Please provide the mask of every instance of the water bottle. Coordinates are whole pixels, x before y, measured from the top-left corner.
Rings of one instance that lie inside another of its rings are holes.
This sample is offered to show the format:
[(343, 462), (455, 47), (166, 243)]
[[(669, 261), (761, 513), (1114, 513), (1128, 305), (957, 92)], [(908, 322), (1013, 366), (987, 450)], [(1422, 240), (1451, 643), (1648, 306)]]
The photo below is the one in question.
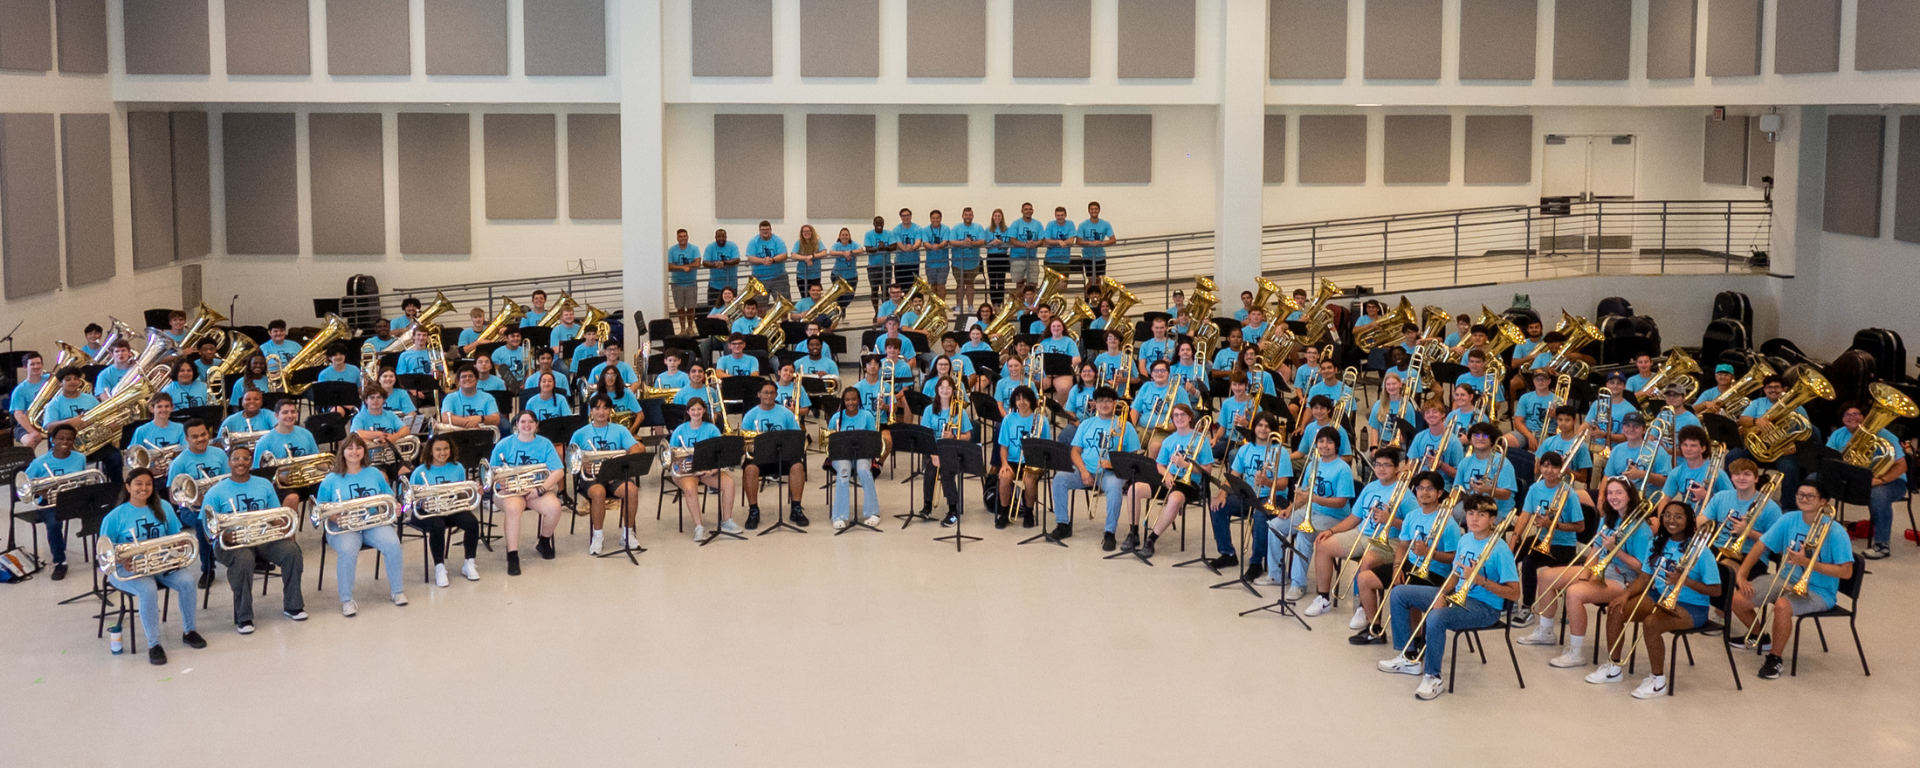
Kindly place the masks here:
[(122, 629), (120, 625), (117, 624), (109, 628), (109, 640), (111, 653), (115, 655), (119, 655), (123, 653), (124, 649)]

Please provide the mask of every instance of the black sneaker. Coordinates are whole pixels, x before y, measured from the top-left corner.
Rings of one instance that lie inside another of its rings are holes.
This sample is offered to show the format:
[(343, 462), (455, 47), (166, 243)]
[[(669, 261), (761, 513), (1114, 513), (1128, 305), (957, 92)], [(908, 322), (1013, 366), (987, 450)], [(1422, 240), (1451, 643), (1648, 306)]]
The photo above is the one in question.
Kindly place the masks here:
[(183, 642), (188, 646), (195, 649), (202, 649), (206, 647), (207, 643), (203, 637), (196, 631), (190, 631), (183, 634)]
[(1265, 569), (1259, 562), (1249, 562), (1242, 576), (1243, 580), (1252, 581), (1267, 573)]
[(760, 510), (756, 505), (749, 508), (744, 528), (751, 530), (757, 528), (760, 520)]
[[(57, 563), (52, 567), (51, 579), (55, 581), (60, 581), (64, 579), (68, 572), (68, 564), (64, 563)], [(164, 663), (164, 658), (163, 661), (158, 663)]]
[(952, 527), (957, 524), (959, 517), (959, 513), (957, 509), (950, 509), (941, 522), (942, 527)]
[(1008, 527), (1011, 522), (1005, 512), (1001, 511), (994, 514), (994, 525), (995, 529), (1004, 529)]
[(249, 621), (245, 621), (236, 623), (236, 631), (242, 635), (249, 635), (253, 633), (255, 628), (253, 622)]
[(1146, 558), (1150, 558), (1154, 556), (1155, 548), (1155, 544), (1159, 538), (1157, 534), (1149, 533), (1139, 550), (1139, 554)]
[(1111, 552), (1116, 549), (1116, 539), (1114, 531), (1106, 531), (1103, 535), (1101, 547), (1102, 551)]
[(1212, 568), (1217, 570), (1236, 567), (1240, 564), (1236, 553), (1225, 553), (1206, 562)]
[(507, 572), (509, 576), (517, 576), (521, 574), (519, 555), (518, 551), (511, 551), (507, 553)]
[(1138, 533), (1130, 531), (1120, 545), (1120, 551), (1125, 552), (1132, 552), (1138, 549), (1140, 543)]
[(1387, 641), (1385, 636), (1375, 632), (1370, 628), (1363, 630), (1356, 634), (1351, 636), (1347, 641), (1352, 645), (1359, 646), (1363, 646), (1375, 644), (1383, 644)]
[(1759, 671), (1758, 675), (1761, 679), (1770, 680), (1777, 679), (1781, 676), (1783, 661), (1780, 656), (1773, 654), (1768, 654)]
[(556, 551), (553, 537), (540, 536), (542, 537), (537, 537), (536, 550), (541, 558), (547, 560), (551, 560), (555, 558)]
[[(308, 618), (308, 614), (303, 610), (294, 610), (292, 611), (283, 611), (283, 616), (291, 620), (298, 622), (305, 622)], [(251, 627), (251, 622), (246, 623)]]
[(210, 570), (202, 573), (197, 582), (197, 588), (204, 590), (210, 588), (214, 579), (214, 573)]
[[(149, 647), (148, 654), (150, 664), (158, 666), (167, 664), (167, 656), (163, 648), (158, 645)], [(1777, 670), (1775, 675), (1777, 678)]]
[[(1034, 510), (1030, 505), (1022, 508), (1020, 515), (1021, 528), (1034, 528), (1037, 524), (1037, 519)], [(1055, 538), (1061, 538), (1056, 536)]]
[(1048, 535), (1050, 539), (1063, 540), (1069, 538), (1074, 534), (1071, 523), (1058, 523)]
[(810, 522), (803, 510), (799, 505), (793, 505), (790, 510), (789, 515), (789, 519), (795, 526), (803, 528), (808, 527)]

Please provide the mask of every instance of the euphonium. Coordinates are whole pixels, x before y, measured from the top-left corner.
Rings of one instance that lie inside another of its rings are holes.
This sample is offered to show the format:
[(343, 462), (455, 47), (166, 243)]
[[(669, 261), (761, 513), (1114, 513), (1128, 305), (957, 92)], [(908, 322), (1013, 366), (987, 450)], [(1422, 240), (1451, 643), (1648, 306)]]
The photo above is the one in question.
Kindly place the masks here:
[(476, 343), (485, 344), (504, 340), (506, 329), (518, 323), (526, 314), (527, 308), (508, 297), (501, 297), (502, 307), (478, 335)]
[(1181, 312), (1187, 319), (1190, 329), (1201, 324), (1211, 324), (1212, 310), (1219, 303), (1216, 295), (1210, 291), (1203, 288), (1197, 290), (1187, 301)]
[(1356, 345), (1364, 351), (1368, 352), (1398, 344), (1405, 326), (1418, 323), (1418, 317), (1409, 300), (1403, 296), (1398, 306), (1391, 312), (1355, 332), (1354, 336)]
[(1435, 305), (1422, 306), (1420, 324), (1421, 329), (1420, 336), (1424, 339), (1443, 340), (1446, 335), (1446, 326), (1452, 322), (1451, 314)]
[(259, 352), (259, 345), (244, 333), (228, 334), (228, 342), (225, 354), (215, 365), (211, 366), (203, 377), (207, 385), (210, 403), (220, 405), (228, 403), (229, 395), (226, 389), (226, 379), (230, 376), (244, 371), (249, 360)]
[(952, 312), (950, 305), (936, 293), (929, 292), (925, 297), (925, 310), (909, 328), (927, 334), (929, 338), (936, 341), (950, 329)]
[(478, 507), (481, 497), (481, 488), (478, 482), (467, 480), (428, 485), (414, 485), (403, 477), (401, 483), (402, 497), (401, 510), (411, 519), (442, 516), (463, 511), (471, 512)]
[(295, 395), (303, 394), (312, 383), (294, 384), (287, 381), (292, 372), (320, 364), (325, 357), (327, 351), (335, 342), (349, 337), (351, 333), (347, 323), (338, 315), (329, 313), (325, 324), (319, 333), (301, 347), (294, 356), (283, 363), (275, 356), (268, 356), (269, 368), (268, 372), (269, 386), (275, 390)]
[(1511, 321), (1501, 315), (1496, 314), (1483, 305), (1480, 320), (1491, 332), (1487, 351), (1490, 360), (1497, 358), (1507, 350), (1515, 347), (1527, 340), (1523, 331)]
[(769, 350), (778, 350), (786, 346), (785, 332), (782, 324), (792, 312), (794, 305), (787, 297), (775, 295), (774, 306), (762, 317), (751, 333), (766, 338)]
[(932, 285), (926, 281), (924, 277), (917, 277), (902, 298), (895, 306), (893, 312), (890, 317), (898, 317), (903, 314), (916, 296), (930, 297), (936, 294)]
[(229, 319), (202, 301), (197, 308), (197, 316), (184, 334), (178, 345), (181, 354), (190, 354), (202, 339), (212, 339), (217, 348), (225, 343), (226, 333), (215, 326)]
[(242, 447), (252, 447), (269, 429), (247, 432), (227, 432), (218, 441), (223, 449), (229, 452)]
[(62, 492), (83, 486), (105, 483), (109, 480), (100, 469), (87, 468), (71, 473), (41, 478), (28, 479), (23, 472), (18, 474), (13, 483), (17, 500), (22, 501), (33, 499), (40, 507), (53, 507), (57, 502), (57, 498)]
[(1873, 382), (1868, 386), (1873, 403), (1863, 419), (1859, 428), (1854, 431), (1842, 451), (1842, 460), (1854, 465), (1869, 468), (1875, 477), (1886, 474), (1897, 460), (1897, 446), (1879, 435), (1880, 430), (1898, 418), (1913, 418), (1920, 415), (1920, 410), (1911, 398), (1885, 382)]
[(608, 313), (590, 304), (583, 304), (583, 314), (579, 317), (578, 321), (581, 328), (593, 328), (601, 340), (612, 338), (612, 331)]
[(576, 445), (570, 445), (567, 450), (566, 465), (569, 473), (579, 476), (583, 480), (590, 483), (596, 480), (600, 467), (606, 460), (627, 454), (626, 450), (585, 450)]
[(114, 343), (120, 340), (131, 340), (135, 333), (124, 322), (110, 316), (109, 329), (103, 337), (98, 351), (89, 358), (89, 363), (74, 363), (78, 365), (92, 364), (97, 365), (106, 365), (112, 361)]
[[(412, 334), (415, 328), (434, 326), (433, 320), (454, 308), (443, 292), (437, 291), (433, 301), (421, 310), (419, 314), (405, 327), (395, 334), (395, 338), (379, 350), (379, 354), (395, 354), (405, 351), (411, 342)], [(436, 334), (438, 329), (434, 328)]]
[(399, 518), (399, 501), (392, 494), (379, 494), (337, 502), (328, 502), (316, 504), (309, 518), (316, 528), (324, 527), (326, 533), (336, 535), (360, 531), (395, 523)]
[(182, 532), (127, 544), (102, 543), (97, 558), (99, 572), (124, 581), (160, 575), (189, 565), (197, 559), (198, 543), (192, 532)]
[(1641, 411), (1649, 416), (1658, 412), (1664, 404), (1663, 391), (1668, 384), (1684, 380), (1691, 386), (1688, 398), (1697, 393), (1699, 387), (1697, 379), (1700, 369), (1696, 361), (1679, 347), (1674, 347), (1661, 364), (1635, 394), (1640, 398)]
[(46, 407), (51, 401), (52, 397), (60, 391), (61, 387), (57, 373), (67, 367), (81, 367), (87, 365), (88, 357), (84, 351), (65, 342), (56, 342), (59, 348), (54, 365), (45, 369), (48, 374), (47, 379), (41, 386), (27, 409), (28, 420), (36, 426), (40, 423)]
[(1711, 403), (1715, 405), (1719, 412), (1730, 417), (1738, 417), (1750, 403), (1751, 395), (1764, 387), (1765, 379), (1775, 375), (1774, 369), (1763, 359), (1757, 359), (1746, 373), (1724, 391), (1719, 392)]
[(1598, 327), (1583, 318), (1574, 316), (1563, 310), (1561, 320), (1555, 329), (1567, 338), (1553, 357), (1541, 367), (1547, 370), (1585, 379), (1590, 367), (1588, 363), (1570, 357), (1585, 347), (1604, 338)]
[(289, 507), (278, 507), (255, 511), (241, 511), (236, 508), (232, 513), (224, 514), (208, 509), (205, 523), (207, 538), (223, 551), (257, 546), (292, 537), (298, 528), (298, 515)]
[(172, 461), (179, 455), (184, 446), (177, 445), (155, 448), (144, 445), (133, 445), (125, 453), (124, 462), (127, 470), (149, 468), (157, 477), (165, 477)]
[(283, 490), (313, 486), (323, 480), (330, 471), (334, 457), (332, 453), (322, 453), (279, 459), (269, 457), (260, 462), (260, 469), (264, 472), (269, 471), (273, 473), (273, 483), (276, 488)]
[(113, 394), (85, 413), (83, 426), (78, 430), (75, 449), (83, 455), (90, 455), (119, 440), (126, 426), (140, 419), (145, 410), (146, 401), (170, 379), (169, 367), (155, 364), (141, 375), (134, 375), (135, 368), (121, 382)]
[(520, 466), (488, 467), (484, 473), (485, 483), (497, 497), (525, 496), (539, 489), (545, 482), (550, 472), (545, 464), (538, 463)]
[(1796, 412), (1800, 406), (1815, 399), (1832, 400), (1836, 395), (1831, 383), (1812, 366), (1803, 364), (1798, 367), (1798, 377), (1792, 388), (1761, 417), (1770, 424), (1766, 428), (1756, 424), (1743, 434), (1743, 440), (1755, 460), (1762, 462), (1773, 462), (1794, 449), (1796, 444), (1811, 434), (1812, 426), (1806, 417)]
[(203, 478), (196, 478), (184, 473), (174, 477), (169, 485), (171, 501), (177, 506), (192, 508), (199, 508), (208, 490), (215, 484), (231, 476), (226, 474)]
[(559, 300), (536, 320), (535, 326), (551, 328), (557, 326), (563, 311), (570, 308), (578, 310), (581, 305), (568, 293), (563, 292)]
[(816, 303), (797, 318), (801, 322), (814, 322), (831, 323), (836, 322), (845, 313), (838, 303), (839, 298), (852, 292), (854, 288), (844, 278), (834, 277), (832, 286), (826, 289)]
[(681, 477), (692, 473), (692, 459), (695, 449), (691, 447), (676, 447), (669, 449), (670, 465), (670, 472), (675, 477)]
[(391, 439), (390, 444), (375, 444), (368, 447), (366, 464), (373, 466), (382, 466), (404, 462), (411, 462), (418, 456), (421, 446), (420, 437), (412, 435), (407, 435)]
[(1084, 298), (1074, 298), (1069, 312), (1060, 318), (1062, 320), (1068, 336), (1078, 341), (1081, 336), (1076, 326), (1090, 320), (1095, 317), (1095, 311)]

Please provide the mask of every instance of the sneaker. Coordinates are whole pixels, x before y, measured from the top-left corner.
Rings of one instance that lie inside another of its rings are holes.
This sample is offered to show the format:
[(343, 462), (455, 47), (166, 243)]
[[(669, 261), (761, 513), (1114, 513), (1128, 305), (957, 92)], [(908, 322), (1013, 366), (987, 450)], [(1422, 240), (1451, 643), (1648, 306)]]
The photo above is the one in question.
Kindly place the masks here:
[(184, 633), (182, 639), (185, 644), (191, 648), (198, 649), (203, 649), (207, 647), (207, 641), (196, 631), (189, 631)]
[(1242, 576), (1243, 579), (1252, 582), (1256, 582), (1260, 579), (1265, 577), (1266, 571), (1264, 565), (1258, 562), (1249, 562)]
[(1766, 657), (1758, 673), (1760, 679), (1771, 680), (1778, 679), (1781, 675), (1783, 664), (1782, 657), (1770, 653)]
[[(297, 610), (295, 611), (283, 611), (283, 616), (294, 621), (306, 621), (309, 615), (303, 610)], [(247, 624), (251, 627), (251, 621)]]
[(1305, 588), (1297, 586), (1288, 586), (1284, 595), (1287, 600), (1298, 600), (1303, 599), (1305, 592)]
[(214, 578), (213, 571), (209, 570), (202, 573), (197, 582), (197, 587), (203, 590), (211, 588)]
[(357, 615), (357, 602), (352, 600), (348, 600), (341, 603), (341, 611), (344, 617), (353, 617)]
[(150, 664), (158, 666), (167, 664), (167, 657), (163, 648), (159, 645), (149, 646), (148, 655)]
[[(1736, 635), (1729, 633), (1727, 639), (1728, 646), (1738, 649), (1745, 649), (1745, 635)], [(1770, 637), (1770, 633), (1763, 633), (1760, 638), (1759, 648), (1762, 653), (1766, 653), (1772, 651), (1772, 645)]]
[(837, 531), (846, 529), (849, 525), (848, 521), (843, 519), (836, 519), (832, 521), (832, 528)]
[(995, 530), (1006, 529), (1010, 523), (1008, 516), (1003, 512), (997, 511), (994, 516), (993, 523)]
[(1264, 586), (1268, 587), (1279, 586), (1279, 582), (1276, 581), (1269, 575), (1263, 572), (1252, 579), (1252, 583), (1256, 586)]
[(628, 549), (639, 549), (639, 537), (636, 529), (632, 528), (622, 528), (622, 547)]
[(434, 565), (434, 580), (437, 587), (444, 588), (449, 586), (449, 582), (446, 567), (444, 563), (439, 563)]
[(959, 517), (959, 512), (955, 509), (949, 509), (946, 515), (941, 522), (942, 527), (952, 527), (957, 524)]
[(704, 526), (697, 525), (692, 535), (692, 539), (697, 543), (706, 540), (707, 536), (707, 532)]
[(1618, 682), (1622, 679), (1622, 672), (1619, 665), (1611, 663), (1604, 663), (1597, 669), (1585, 677), (1586, 682), (1594, 684), (1608, 684)]
[(240, 622), (236, 625), (236, 631), (242, 635), (251, 635), (255, 630), (254, 624), (250, 621)]
[(1861, 558), (1869, 560), (1877, 560), (1884, 559), (1890, 556), (1890, 550), (1887, 544), (1876, 543), (1866, 550), (1861, 553)]
[(1349, 622), (1349, 629), (1356, 630), (1361, 630), (1367, 628), (1368, 623), (1368, 618), (1365, 612), (1364, 608), (1356, 608), (1355, 612)]
[[(731, 534), (739, 535), (745, 532), (742, 529), (738, 524), (731, 520), (727, 520), (722, 522), (720, 527), (720, 531)], [(749, 529), (753, 526), (749, 524)], [(751, 517), (749, 522), (752, 522)]]
[(521, 566), (518, 551), (509, 551), (507, 554), (507, 572), (509, 576), (517, 576), (521, 574)]
[[(749, 530), (757, 529), (760, 521), (760, 512), (759, 507), (755, 506), (749, 508), (746, 519), (745, 528)], [(722, 526), (724, 531), (725, 525)]]
[(1117, 542), (1114, 532), (1110, 531), (1105, 531), (1103, 535), (1101, 547), (1102, 551), (1111, 552), (1117, 548)]
[(1524, 645), (1547, 646), (1557, 645), (1557, 639), (1554, 632), (1543, 623), (1536, 626), (1533, 632), (1517, 639), (1516, 642)]
[(536, 551), (542, 559), (551, 560), (555, 558), (556, 553), (554, 537), (546, 536), (541, 537), (537, 537)]
[(598, 556), (601, 552), (604, 539), (604, 535), (602, 531), (596, 530), (591, 533), (590, 541), (588, 551), (589, 556)]
[(1235, 568), (1240, 564), (1236, 553), (1226, 553), (1207, 561), (1207, 565), (1216, 570), (1231, 568)]
[(471, 581), (478, 581), (480, 577), (474, 560), (468, 559), (463, 562), (461, 569), (462, 576)]
[(1152, 558), (1155, 553), (1155, 546), (1158, 539), (1158, 534), (1148, 534), (1139, 551), (1142, 556), (1148, 558)]
[(403, 592), (396, 592), (391, 595), (392, 602), (397, 606), (404, 606), (408, 605), (408, 599)]
[[(63, 562), (54, 564), (52, 571), (51, 580), (58, 581), (64, 580), (68, 572), (68, 564)], [(161, 661), (155, 663), (164, 663), (164, 652), (161, 652)]]
[(1445, 692), (1445, 686), (1442, 678), (1432, 675), (1423, 675), (1423, 679), (1416, 690), (1415, 695), (1418, 700), (1429, 701), (1437, 698)]
[(1316, 596), (1310, 604), (1303, 612), (1305, 616), (1310, 618), (1319, 616), (1329, 612), (1332, 608), (1332, 604), (1328, 597), (1324, 596)]
[(809, 526), (810, 522), (803, 509), (796, 505), (790, 509), (789, 515), (789, 519), (792, 524), (798, 527), (805, 528)]
[(1137, 533), (1131, 532), (1120, 542), (1119, 549), (1122, 552), (1133, 552), (1139, 548), (1139, 537)]
[(1072, 525), (1068, 523), (1058, 523), (1048, 535), (1051, 539), (1062, 540), (1069, 538), (1073, 535)]
[(1389, 673), (1411, 675), (1423, 675), (1422, 663), (1413, 661), (1401, 656), (1396, 656), (1390, 659), (1384, 660), (1377, 663), (1377, 667), (1380, 671)]
[(881, 521), (880, 517), (876, 515), (870, 515), (863, 520), (864, 525), (877, 528)]
[[(1024, 507), (1019, 515), (1022, 528), (1032, 528), (1037, 526), (1037, 519), (1033, 509), (1030, 507)], [(1057, 536), (1054, 538), (1062, 538)]]
[(1374, 633), (1370, 628), (1362, 630), (1356, 634), (1349, 637), (1348, 641), (1350, 645), (1362, 646), (1376, 644), (1384, 644), (1387, 638), (1383, 635)]
[(1663, 695), (1667, 689), (1666, 677), (1659, 675), (1650, 675), (1641, 682), (1631, 694), (1635, 699), (1648, 699)]
[(1513, 628), (1524, 628), (1533, 621), (1534, 617), (1530, 610), (1525, 607), (1517, 607), (1510, 615), (1508, 619), (1508, 625)]
[(1561, 654), (1549, 660), (1549, 665), (1555, 668), (1568, 669), (1584, 667), (1587, 663), (1587, 655), (1578, 647), (1568, 646)]

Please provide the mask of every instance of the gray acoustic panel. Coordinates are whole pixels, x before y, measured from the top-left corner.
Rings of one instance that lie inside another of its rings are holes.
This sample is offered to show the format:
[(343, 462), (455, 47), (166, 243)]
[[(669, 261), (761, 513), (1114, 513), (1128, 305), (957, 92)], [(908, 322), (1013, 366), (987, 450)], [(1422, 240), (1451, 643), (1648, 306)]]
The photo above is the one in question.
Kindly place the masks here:
[(969, 122), (966, 114), (900, 114), (898, 118), (898, 184), (965, 184), (969, 179)]
[(1346, 77), (1348, 1), (1344, 0), (1269, 0), (1269, 79), (1342, 79)]
[(487, 219), (532, 219), (549, 220), (557, 218), (557, 136), (556, 119), (553, 114), (486, 114), (483, 120), (485, 210)]
[(1894, 237), (1903, 242), (1920, 243), (1920, 115), (1907, 115), (1901, 117), (1895, 185), (1895, 208)]
[(741, 77), (769, 77), (773, 74), (772, 51), (772, 0), (702, 0), (692, 4), (691, 35), (691, 75), (696, 76)]
[(1749, 121), (1747, 185), (1758, 189), (1763, 186), (1763, 177), (1772, 176), (1775, 166), (1775, 146), (1760, 129), (1758, 117)]
[(425, 70), (428, 75), (502, 76), (508, 74), (508, 0), (426, 0), (423, 24), (425, 33)]
[(1384, 182), (1388, 184), (1445, 184), (1451, 180), (1451, 139), (1452, 117), (1444, 115), (1387, 115), (1384, 121)]
[(873, 114), (808, 114), (806, 124), (806, 154), (807, 216), (816, 219), (864, 219), (875, 214), (876, 120)]
[(207, 0), (122, 0), (125, 59), (125, 72), (131, 75), (142, 74), (209, 75), (209, 24)]
[(297, 162), (295, 144), (295, 115), (291, 113), (227, 113), (222, 116), (224, 195), (226, 215), (226, 252), (237, 255), (293, 255), (299, 253)]
[(1151, 114), (1086, 114), (1083, 120), (1083, 177), (1086, 184), (1146, 184), (1152, 181), (1153, 120)]
[(537, 0), (525, 3), (523, 12), (525, 71), (528, 76), (603, 76), (607, 74), (606, 0)]
[(1286, 150), (1287, 116), (1283, 114), (1266, 114), (1264, 125), (1263, 158), (1263, 184), (1283, 184), (1286, 179)]
[(1012, 70), (1013, 77), (1056, 78), (1086, 78), (1090, 76), (1091, 60), (1091, 0), (1013, 0), (1013, 17)]
[(1681, 79), (1694, 77), (1697, 33), (1697, 0), (1649, 0), (1646, 63), (1648, 79)]
[(1837, 72), (1839, 68), (1841, 0), (1776, 0), (1775, 49), (1775, 72), (1779, 74), (1796, 74)]
[[(907, 0), (908, 77), (945, 77), (982, 78), (986, 72), (986, 0)], [(915, 34), (911, 32), (922, 29), (939, 30), (938, 34)]]
[(11, 70), (44, 72), (52, 69), (53, 33), (51, 7), (45, 0), (0, 0), (0, 70)]
[(383, 254), (387, 251), (385, 203), (383, 117), (376, 113), (311, 113), (308, 117), (312, 247), (314, 254)]
[[(877, 77), (879, 73), (879, 0), (801, 0), (800, 7), (800, 39), (806, 42), (801, 46), (800, 73), (803, 77)], [(908, 37), (916, 34), (910, 29)]]
[(1881, 234), (1882, 171), (1884, 146), (1884, 117), (1879, 115), (1830, 115), (1828, 119), (1823, 231), (1878, 239)]
[(1366, 181), (1367, 149), (1367, 115), (1300, 115), (1299, 120), (1299, 184), (1362, 184)]
[(108, 62), (105, 0), (56, 0), (56, 29), (59, 71), (70, 73), (103, 74), (107, 72)]
[(1761, 38), (1763, 22), (1763, 0), (1709, 0), (1708, 10), (1707, 51), (1705, 70), (1708, 77), (1743, 76), (1759, 75), (1760, 70)]
[(0, 260), (4, 265), (4, 295), (10, 299), (50, 292), (61, 287), (60, 242), (54, 116), (50, 114), (0, 113), (0, 219), (6, 224), (0, 231)]
[(1465, 118), (1465, 148), (1463, 176), (1465, 184), (1523, 184), (1532, 182), (1533, 127), (1531, 115), (1470, 115)]
[(227, 70), (229, 75), (311, 75), (309, 8), (308, 0), (225, 0), (225, 36), (227, 51)]
[(1441, 73), (1441, 38), (1442, 0), (1369, 0), (1365, 5), (1364, 77), (1370, 79), (1437, 80)]
[(1723, 120), (1716, 120), (1709, 114), (1705, 119), (1703, 177), (1704, 183), (1737, 186), (1746, 185), (1748, 164), (1747, 147), (1749, 118), (1744, 116), (1729, 116)]
[(117, 273), (117, 260), (111, 158), (111, 115), (102, 114), (66, 114), (60, 117), (63, 214), (66, 252), (67, 285), (83, 285), (111, 278)]
[(779, 219), (784, 217), (785, 187), (784, 162), (784, 116), (777, 114), (715, 114), (714, 119), (714, 195), (715, 217), (719, 219)]
[(403, 254), (471, 254), (471, 133), (468, 114), (400, 113), (398, 117), (399, 247)]
[(621, 220), (622, 216), (620, 114), (570, 114), (568, 118), (569, 215), (573, 219)]
[(1118, 77), (1125, 79), (1167, 78), (1188, 79), (1195, 77), (1196, 39), (1196, 0), (1118, 0)]
[(1538, 0), (1461, 0), (1459, 74), (1461, 80), (1533, 80), (1536, 72), (1537, 24)]
[(1063, 117), (1057, 114), (1000, 114), (995, 116), (994, 152), (995, 184), (1061, 184), (1063, 176)]
[(1554, 61), (1553, 78), (1557, 80), (1624, 80), (1628, 78), (1631, 41), (1632, 0), (1556, 0), (1554, 32)]
[(136, 270), (167, 265), (174, 261), (175, 248), (171, 127), (167, 112), (131, 111), (126, 114), (131, 208), (133, 266)]
[(210, 155), (208, 119), (207, 112), (169, 112), (172, 164), (175, 249), (175, 261), (199, 258), (210, 254), (212, 249)]
[(329, 73), (338, 76), (406, 76), (411, 74), (410, 37), (410, 14), (408, 0), (326, 0), (326, 33)]
[(1909, 0), (1859, 0), (1857, 11), (1855, 69), (1862, 71), (1913, 69), (1920, 68), (1920, 47), (1913, 42), (1920, 37), (1920, 4)]

